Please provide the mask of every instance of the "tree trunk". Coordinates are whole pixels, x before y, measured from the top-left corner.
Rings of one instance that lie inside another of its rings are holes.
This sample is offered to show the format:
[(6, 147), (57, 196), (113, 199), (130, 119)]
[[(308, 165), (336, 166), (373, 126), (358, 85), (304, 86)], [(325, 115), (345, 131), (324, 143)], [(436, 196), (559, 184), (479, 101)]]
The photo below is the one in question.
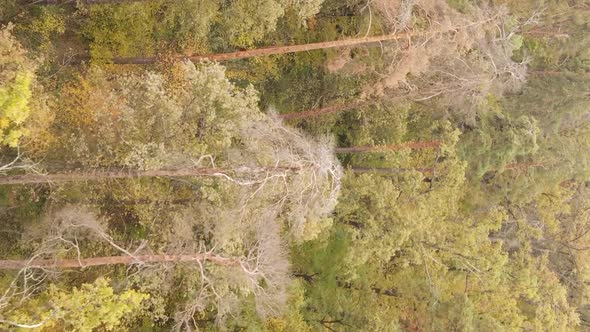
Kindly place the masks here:
[(144, 0), (38, 0), (36, 1), (29, 1), (23, 5), (27, 6), (36, 5), (46, 6), (50, 6), (54, 5), (59, 6), (66, 6), (64, 5), (76, 6), (78, 3), (91, 5), (96, 4), (121, 4), (139, 2), (148, 2)]
[(303, 279), (307, 282), (311, 284), (312, 284), (317, 273), (312, 274), (300, 273), (292, 273), (291, 275), (294, 277)]
[[(397, 297), (399, 296), (399, 292), (395, 289), (394, 288), (384, 289), (377, 287), (374, 286), (370, 287), (370, 291), (371, 291), (377, 295), (380, 295), (392, 297)], [(337, 285), (342, 288), (351, 289), (359, 291), (364, 291), (365, 289), (357, 287), (355, 287), (352, 283), (348, 282), (337, 281)]]
[(170, 169), (148, 170), (130, 170), (126, 169), (106, 170), (74, 171), (75, 172), (52, 174), (28, 174), (4, 176), (0, 177), (0, 185), (30, 184), (47, 183), (58, 183), (88, 181), (95, 181), (109, 179), (128, 178), (151, 177), (195, 177), (206, 176), (213, 177), (217, 176), (222, 177), (228, 176), (228, 174), (242, 174), (255, 175), (262, 174), (274, 171), (295, 171), (299, 170), (298, 168), (282, 167), (260, 167), (256, 168), (238, 168), (234, 169), (212, 168), (192, 168)]
[(556, 76), (564, 74), (566, 72), (561, 71), (543, 70), (539, 70), (537, 71), (529, 71), (529, 74), (536, 76)]
[(543, 168), (546, 166), (542, 163), (535, 163), (530, 162), (526, 163), (513, 163), (505, 165), (504, 170), (526, 170), (532, 168)]
[(337, 113), (367, 106), (375, 105), (381, 102), (386, 102), (401, 101), (406, 100), (405, 96), (399, 96), (393, 97), (389, 96), (386, 98), (363, 100), (358, 100), (346, 103), (337, 104), (319, 108), (316, 108), (304, 111), (298, 111), (280, 114), (279, 113), (278, 117), (285, 120), (290, 120), (303, 119), (322, 115), (331, 114)]
[[(248, 50), (226, 53), (203, 55), (177, 55), (172, 58), (179, 60), (201, 61), (205, 60), (214, 61), (223, 61), (273, 55), (303, 52), (314, 50), (336, 48), (366, 44), (378, 43), (395, 40), (408, 39), (411, 37), (424, 35), (424, 33), (400, 33), (396, 34), (356, 38), (325, 42), (321, 42), (297, 45), (277, 46)], [(131, 64), (136, 65), (153, 64), (160, 58), (156, 57), (114, 57), (111, 61), (115, 64)], [(75, 64), (91, 59), (88, 56), (81, 56), (70, 63)]]
[(279, 114), (278, 117), (287, 120), (299, 119), (303, 118), (314, 117), (320, 115), (336, 113), (343, 111), (361, 107), (375, 104), (377, 101), (357, 101), (352, 103), (344, 104), (338, 104), (325, 107), (321, 108), (317, 108), (305, 111), (285, 113), (283, 114)]
[(380, 168), (358, 167), (353, 167), (349, 169), (355, 173), (376, 173), (384, 175), (396, 175), (401, 173), (413, 171), (417, 171), (423, 173), (433, 173), (435, 168)]
[(171, 262), (175, 263), (182, 262), (208, 261), (221, 266), (239, 266), (241, 262), (237, 259), (224, 257), (210, 253), (196, 253), (198, 254), (175, 255), (149, 255), (127, 256), (114, 256), (98, 257), (79, 259), (48, 259), (26, 260), (0, 260), (0, 270), (19, 270), (26, 267), (31, 268), (56, 268), (60, 269), (71, 268), (83, 268), (93, 266), (116, 265), (124, 264), (127, 265), (137, 263), (164, 263)]
[(433, 141), (411, 142), (399, 144), (389, 145), (368, 146), (346, 147), (335, 148), (334, 151), (337, 153), (356, 153), (375, 152), (379, 152), (396, 151), (408, 148), (411, 149), (416, 149), (433, 148), (440, 147), (441, 143), (440, 141), (435, 140)]
[(556, 38), (568, 38), (570, 37), (568, 33), (563, 32), (559, 29), (544, 29), (537, 28), (522, 32), (523, 35), (528, 36), (535, 37)]
[(147, 198), (135, 199), (119, 199), (108, 198), (104, 199), (75, 200), (68, 201), (68, 203), (75, 204), (82, 204), (87, 205), (91, 204), (98, 205), (119, 205), (123, 206), (146, 205), (183, 205), (192, 202), (196, 199), (192, 198), (172, 199), (164, 199), (156, 200)]

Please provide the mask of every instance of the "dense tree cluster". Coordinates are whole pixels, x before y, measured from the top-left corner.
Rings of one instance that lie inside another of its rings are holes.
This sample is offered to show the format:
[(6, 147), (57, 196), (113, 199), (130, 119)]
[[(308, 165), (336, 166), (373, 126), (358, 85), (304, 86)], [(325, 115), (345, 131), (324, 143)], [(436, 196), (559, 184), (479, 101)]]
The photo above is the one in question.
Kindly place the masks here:
[(590, 329), (590, 117), (590, 5), (587, 1), (347, 0), (238, 0), (122, 1), (118, 0), (42, 1), (0, 0), (0, 319), (0, 330), (73, 331), (484, 331), (584, 331)]

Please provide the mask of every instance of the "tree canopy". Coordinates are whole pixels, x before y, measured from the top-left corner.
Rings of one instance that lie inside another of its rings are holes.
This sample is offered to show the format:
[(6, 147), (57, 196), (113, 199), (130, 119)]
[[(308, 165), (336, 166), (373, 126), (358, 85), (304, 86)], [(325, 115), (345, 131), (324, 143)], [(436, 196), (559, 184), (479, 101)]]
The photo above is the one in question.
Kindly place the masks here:
[(0, 281), (0, 329), (10, 331), (328, 331), (585, 331), (590, 329), (590, 161), (590, 50), (590, 6), (587, 1), (329, 0), (32, 1), (0, 0)]

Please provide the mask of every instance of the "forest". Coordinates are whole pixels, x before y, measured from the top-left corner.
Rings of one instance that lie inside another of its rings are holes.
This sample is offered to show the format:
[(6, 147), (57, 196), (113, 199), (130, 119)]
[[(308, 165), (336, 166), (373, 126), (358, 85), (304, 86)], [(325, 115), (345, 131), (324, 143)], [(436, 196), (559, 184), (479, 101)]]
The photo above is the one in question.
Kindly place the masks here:
[(413, 332), (590, 331), (590, 0), (0, 0), (0, 331), (84, 331)]

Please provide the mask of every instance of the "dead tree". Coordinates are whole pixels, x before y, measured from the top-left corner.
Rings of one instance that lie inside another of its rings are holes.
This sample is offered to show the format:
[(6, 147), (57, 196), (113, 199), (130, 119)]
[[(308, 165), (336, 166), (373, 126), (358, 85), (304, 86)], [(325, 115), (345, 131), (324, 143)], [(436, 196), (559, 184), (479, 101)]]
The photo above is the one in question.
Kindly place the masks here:
[[(312, 43), (298, 45), (276, 46), (226, 53), (202, 55), (195, 54), (193, 55), (174, 55), (173, 59), (179, 61), (185, 60), (196, 61), (224, 61), (242, 59), (264, 56), (276, 55), (311, 51), (316, 50), (375, 44), (378, 45), (383, 42), (409, 39), (416, 36), (425, 35), (422, 33), (400, 33), (377, 36), (356, 38), (333, 41)], [(144, 65), (156, 63), (159, 59), (158, 57), (113, 57), (110, 62), (117, 64)], [(68, 63), (71, 64), (78, 64), (91, 58), (87, 56), (81, 56)]]
[(201, 253), (178, 255), (159, 254), (149, 255), (136, 255), (130, 256), (126, 255), (98, 257), (74, 259), (54, 259), (0, 260), (0, 269), (5, 270), (20, 270), (24, 268), (33, 269), (53, 269), (84, 268), (96, 266), (113, 265), (126, 265), (139, 264), (162, 263), (199, 262), (208, 262), (222, 266), (239, 266), (240, 262), (238, 259), (225, 257), (207, 252)]
[[(272, 115), (265, 120), (243, 125), (241, 137), (245, 137), (242, 156), (256, 156), (270, 160), (277, 165), (284, 165), (302, 170), (289, 178), (274, 177), (271, 181), (265, 182), (270, 192), (276, 192), (272, 200), (286, 209), (290, 230), (295, 238), (299, 238), (305, 231), (306, 226), (309, 222), (328, 217), (335, 207), (340, 190), (340, 180), (342, 176), (342, 169), (334, 153), (332, 140), (328, 137), (311, 139), (297, 130), (283, 125), (281, 121)], [(243, 160), (246, 165), (252, 161)]]
[(364, 173), (374, 173), (382, 175), (398, 175), (402, 173), (411, 172), (415, 171), (426, 174), (434, 173), (435, 169), (433, 168), (382, 168), (360, 167), (353, 167), (349, 169), (353, 172), (361, 174)]
[[(393, 30), (403, 30), (407, 25), (406, 15), (411, 12), (414, 6), (418, 6), (426, 12), (431, 26), (420, 34), (410, 34), (402, 52), (395, 48), (384, 48), (386, 57), (390, 58), (391, 65), (386, 67), (379, 75), (379, 79), (365, 87), (359, 98), (351, 102), (331, 105), (300, 112), (283, 113), (280, 117), (287, 120), (302, 119), (341, 112), (374, 104), (386, 100), (392, 101), (402, 100), (422, 103), (435, 98), (439, 104), (451, 107), (466, 113), (468, 119), (472, 119), (474, 110), (485, 102), (485, 97), (491, 93), (499, 94), (516, 91), (526, 79), (526, 63), (517, 63), (512, 60), (511, 42), (513, 37), (522, 31), (523, 27), (537, 23), (539, 13), (535, 13), (526, 22), (508, 29), (504, 21), (506, 14), (503, 8), (478, 8), (471, 17), (451, 9), (444, 1), (435, 0), (427, 1), (408, 0), (403, 2), (401, 8), (390, 8), (389, 4), (384, 8), (377, 7), (390, 22)], [(391, 16), (399, 12), (400, 16)]]
[(349, 103), (344, 103), (331, 105), (324, 107), (320, 108), (316, 108), (304, 111), (300, 111), (285, 113), (277, 115), (280, 118), (286, 120), (304, 119), (305, 118), (314, 117), (322, 115), (338, 113), (344, 111), (371, 105), (377, 103), (377, 101), (367, 101), (360, 100)]
[(0, 175), (4, 175), (10, 171), (21, 170), (31, 171), (35, 172), (35, 164), (27, 160), (23, 160), (23, 155), (21, 152), (19, 147), (17, 146), (16, 150), (17, 152), (16, 156), (10, 161), (0, 166)]
[[(208, 249), (201, 243), (195, 246), (196, 241), (192, 238), (183, 238), (177, 241), (187, 241), (178, 246), (176, 242), (170, 247), (171, 253), (151, 253), (149, 247), (145, 242), (132, 250), (118, 243), (110, 236), (102, 225), (102, 221), (84, 207), (68, 206), (47, 217), (49, 229), (43, 229), (38, 224), (31, 234), (34, 238), (36, 232), (42, 232), (39, 247), (30, 258), (25, 260), (0, 260), (0, 269), (19, 271), (15, 280), (0, 298), (0, 309), (7, 306), (14, 297), (22, 297), (23, 301), (32, 295), (44, 282), (48, 274), (58, 275), (63, 269), (82, 268), (97, 266), (128, 265), (129, 269), (137, 268), (135, 274), (141, 278), (147, 276), (159, 267), (166, 267), (163, 271), (169, 271), (171, 267), (181, 264), (185, 267), (194, 270), (196, 276), (200, 276), (200, 289), (195, 298), (189, 299), (176, 318), (178, 329), (191, 329), (194, 315), (208, 306), (223, 300), (223, 294), (217, 287), (214, 272), (218, 269), (209, 270), (208, 265), (230, 270), (237, 278), (241, 292), (247, 290), (255, 296), (257, 308), (261, 316), (280, 314), (286, 300), (286, 288), (289, 282), (289, 266), (286, 253), (281, 242), (280, 227), (276, 220), (276, 212), (270, 210), (256, 213), (257, 219), (246, 225), (248, 230), (243, 236), (243, 242), (238, 248), (241, 253), (230, 254), (214, 244)], [(84, 244), (93, 240), (98, 240), (120, 253), (119, 255), (96, 257), (82, 257)], [(191, 250), (198, 249), (191, 253), (179, 253), (178, 250)]]
[(122, 4), (138, 2), (146, 2), (146, 0), (38, 0), (36, 1), (30, 1), (23, 4), (23, 6), (31, 6), (35, 5), (44, 6), (77, 6), (80, 4), (86, 5), (101, 4)]
[(440, 147), (442, 143), (436, 139), (432, 141), (427, 141), (409, 142), (398, 144), (387, 145), (367, 146), (345, 147), (341, 147), (333, 149), (337, 153), (357, 153), (376, 152), (380, 152), (397, 151), (405, 149), (416, 149), (435, 148)]
[(17, 185), (47, 183), (56, 183), (94, 181), (113, 179), (150, 177), (220, 177), (237, 181), (245, 184), (255, 182), (259, 180), (252, 180), (244, 181), (234, 180), (234, 176), (244, 176), (262, 178), (266, 175), (276, 172), (296, 172), (299, 170), (294, 167), (254, 167), (256, 168), (243, 167), (231, 169), (227, 168), (205, 167), (187, 167), (189, 168), (169, 169), (145, 170), (119, 169), (109, 170), (96, 169), (81, 171), (74, 171), (66, 173), (44, 174), (29, 174), (4, 176), (0, 177), (0, 185)]

